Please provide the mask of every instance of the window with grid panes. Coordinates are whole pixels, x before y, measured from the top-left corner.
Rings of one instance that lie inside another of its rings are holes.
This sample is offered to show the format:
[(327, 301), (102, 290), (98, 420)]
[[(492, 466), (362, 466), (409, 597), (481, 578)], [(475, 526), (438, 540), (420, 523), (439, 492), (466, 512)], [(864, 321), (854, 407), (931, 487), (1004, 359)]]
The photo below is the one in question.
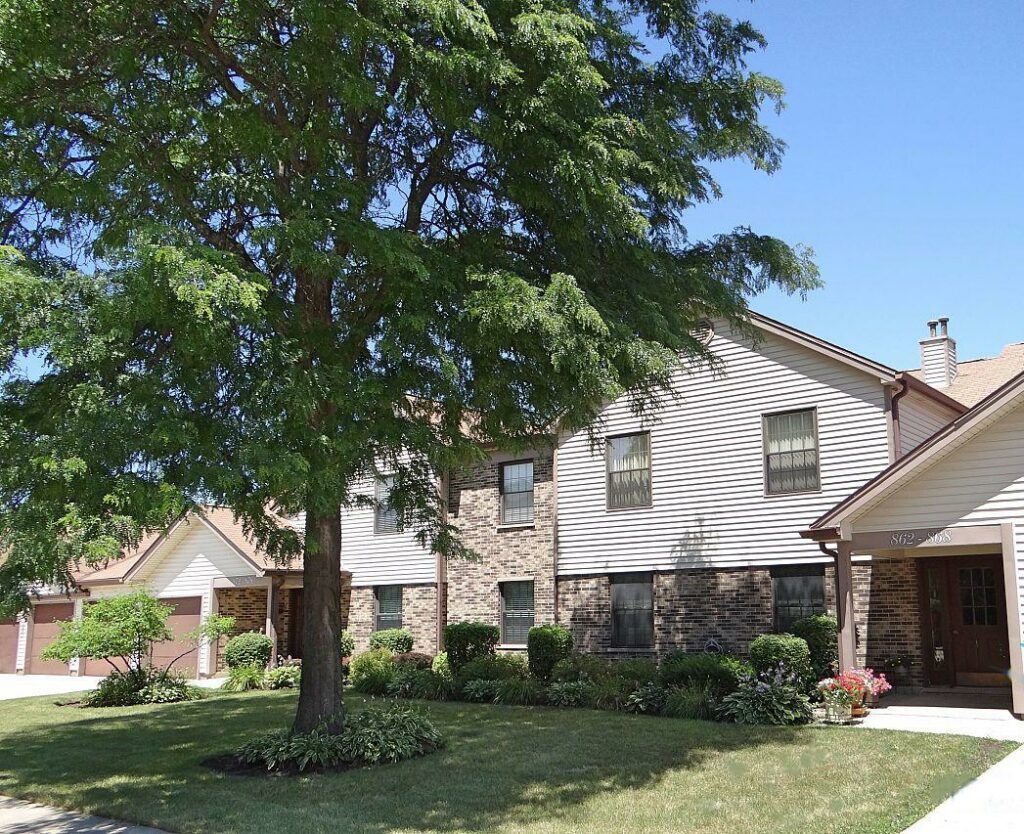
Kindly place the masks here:
[(606, 439), (607, 505), (608, 509), (617, 509), (649, 506), (651, 501), (650, 437), (648, 431)]
[(818, 490), (820, 484), (818, 442), (815, 409), (764, 415), (765, 490), (768, 495), (776, 495)]

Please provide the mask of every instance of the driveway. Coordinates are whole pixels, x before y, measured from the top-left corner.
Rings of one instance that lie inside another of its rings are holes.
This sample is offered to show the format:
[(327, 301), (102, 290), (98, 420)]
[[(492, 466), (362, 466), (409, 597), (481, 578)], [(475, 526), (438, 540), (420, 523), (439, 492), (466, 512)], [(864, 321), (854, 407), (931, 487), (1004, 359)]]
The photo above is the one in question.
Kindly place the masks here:
[[(68, 675), (26, 675), (0, 674), (0, 701), (26, 697), (53, 695), (57, 695), (93, 689), (102, 678), (90, 676), (75, 677)], [(195, 685), (211, 689), (220, 687), (224, 681), (221, 677), (212, 679), (196, 680), (189, 682)]]

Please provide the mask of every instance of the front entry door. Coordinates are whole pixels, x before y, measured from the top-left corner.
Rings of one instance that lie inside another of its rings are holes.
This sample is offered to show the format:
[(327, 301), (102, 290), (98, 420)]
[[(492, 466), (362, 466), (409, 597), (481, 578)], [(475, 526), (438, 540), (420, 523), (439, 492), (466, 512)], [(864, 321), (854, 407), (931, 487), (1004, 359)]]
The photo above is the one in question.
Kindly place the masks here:
[(1010, 664), (1002, 563), (1001, 557), (985, 556), (981, 557), (954, 557), (946, 560), (948, 568), (951, 636), (956, 683), (960, 685), (979, 686), (1009, 686), (1008, 672)]

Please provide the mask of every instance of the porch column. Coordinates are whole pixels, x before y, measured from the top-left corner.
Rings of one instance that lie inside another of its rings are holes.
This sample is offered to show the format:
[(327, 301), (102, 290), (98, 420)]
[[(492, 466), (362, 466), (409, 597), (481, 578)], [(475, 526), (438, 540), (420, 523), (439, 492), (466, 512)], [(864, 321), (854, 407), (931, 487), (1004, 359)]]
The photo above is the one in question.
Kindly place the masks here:
[(271, 667), (276, 666), (278, 654), (278, 637), (276, 627), (276, 621), (278, 617), (279, 605), (279, 582), (277, 577), (271, 577), (267, 590), (267, 604), (265, 632), (272, 642)]
[(838, 546), (838, 554), (836, 562), (838, 633), (839, 671), (844, 672), (856, 668), (856, 641), (854, 611), (853, 582), (851, 553), (853, 545), (848, 541), (839, 541)]

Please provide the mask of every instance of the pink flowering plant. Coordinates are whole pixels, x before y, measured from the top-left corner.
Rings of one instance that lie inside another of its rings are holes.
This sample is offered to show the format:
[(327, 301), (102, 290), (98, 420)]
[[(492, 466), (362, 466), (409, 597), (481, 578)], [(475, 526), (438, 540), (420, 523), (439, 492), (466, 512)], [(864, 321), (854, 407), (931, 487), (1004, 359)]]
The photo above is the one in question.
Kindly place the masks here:
[(887, 680), (884, 674), (876, 673), (870, 668), (854, 669), (847, 674), (855, 677), (862, 681), (867, 694), (871, 695), (875, 698), (879, 697), (892, 689), (891, 685)]

